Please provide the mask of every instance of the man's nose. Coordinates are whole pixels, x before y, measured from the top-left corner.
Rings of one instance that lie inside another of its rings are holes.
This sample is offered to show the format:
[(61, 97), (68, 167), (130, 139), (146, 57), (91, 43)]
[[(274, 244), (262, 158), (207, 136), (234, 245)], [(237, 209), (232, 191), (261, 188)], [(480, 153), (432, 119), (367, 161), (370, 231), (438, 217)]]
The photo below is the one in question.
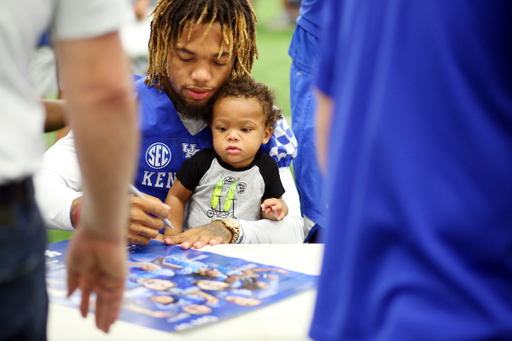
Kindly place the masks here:
[(210, 67), (206, 64), (208, 63), (198, 62), (196, 66), (193, 70), (191, 76), (194, 81), (198, 83), (203, 84), (209, 82), (211, 79), (211, 74)]

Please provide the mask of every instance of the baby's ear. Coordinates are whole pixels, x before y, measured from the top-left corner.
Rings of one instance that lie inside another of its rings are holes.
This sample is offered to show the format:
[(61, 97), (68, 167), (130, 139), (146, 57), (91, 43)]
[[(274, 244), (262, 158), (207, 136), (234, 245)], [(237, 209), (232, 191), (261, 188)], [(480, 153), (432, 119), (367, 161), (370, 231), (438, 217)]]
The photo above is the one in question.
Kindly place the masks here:
[(262, 139), (262, 144), (267, 144), (271, 137), (273, 132), (273, 127), (265, 127), (264, 136), (263, 141)]

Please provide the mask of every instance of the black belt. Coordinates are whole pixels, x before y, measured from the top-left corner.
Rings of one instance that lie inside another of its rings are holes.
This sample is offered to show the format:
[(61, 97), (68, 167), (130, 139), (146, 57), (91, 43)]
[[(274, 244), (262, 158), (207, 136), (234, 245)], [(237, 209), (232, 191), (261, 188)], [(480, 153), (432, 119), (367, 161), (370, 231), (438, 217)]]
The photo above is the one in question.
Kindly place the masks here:
[(18, 203), (24, 203), (28, 202), (30, 194), (32, 191), (32, 179), (29, 177), (17, 182), (13, 182), (6, 184), (0, 185), (0, 206), (3, 207)]

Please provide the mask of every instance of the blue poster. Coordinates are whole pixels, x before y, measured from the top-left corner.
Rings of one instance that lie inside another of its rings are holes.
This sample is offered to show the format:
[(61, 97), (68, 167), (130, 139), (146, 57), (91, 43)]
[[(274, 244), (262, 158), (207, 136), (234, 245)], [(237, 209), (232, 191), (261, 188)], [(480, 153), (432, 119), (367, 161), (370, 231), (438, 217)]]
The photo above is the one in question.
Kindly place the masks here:
[[(197, 250), (184, 250), (178, 246), (159, 244), (144, 246), (130, 245), (127, 265), (129, 272), (127, 277), (122, 309), (119, 319), (131, 323), (164, 331), (179, 331), (215, 322), (257, 309), (316, 286), (318, 277), (271, 266)], [(78, 290), (67, 299), (65, 255), (68, 245), (68, 240), (48, 245), (46, 253), (47, 287), (51, 302), (79, 309), (81, 297)], [(89, 311), (94, 312), (94, 300), (92, 296)]]

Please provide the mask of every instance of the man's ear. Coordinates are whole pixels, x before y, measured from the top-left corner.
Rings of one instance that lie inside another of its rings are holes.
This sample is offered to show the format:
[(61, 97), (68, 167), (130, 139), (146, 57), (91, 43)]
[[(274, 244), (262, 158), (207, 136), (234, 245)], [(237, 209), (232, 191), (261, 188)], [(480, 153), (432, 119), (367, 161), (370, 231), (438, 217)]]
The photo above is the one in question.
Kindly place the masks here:
[(271, 137), (273, 132), (273, 127), (265, 127), (264, 133), (264, 137), (262, 141), (262, 144), (267, 144)]

